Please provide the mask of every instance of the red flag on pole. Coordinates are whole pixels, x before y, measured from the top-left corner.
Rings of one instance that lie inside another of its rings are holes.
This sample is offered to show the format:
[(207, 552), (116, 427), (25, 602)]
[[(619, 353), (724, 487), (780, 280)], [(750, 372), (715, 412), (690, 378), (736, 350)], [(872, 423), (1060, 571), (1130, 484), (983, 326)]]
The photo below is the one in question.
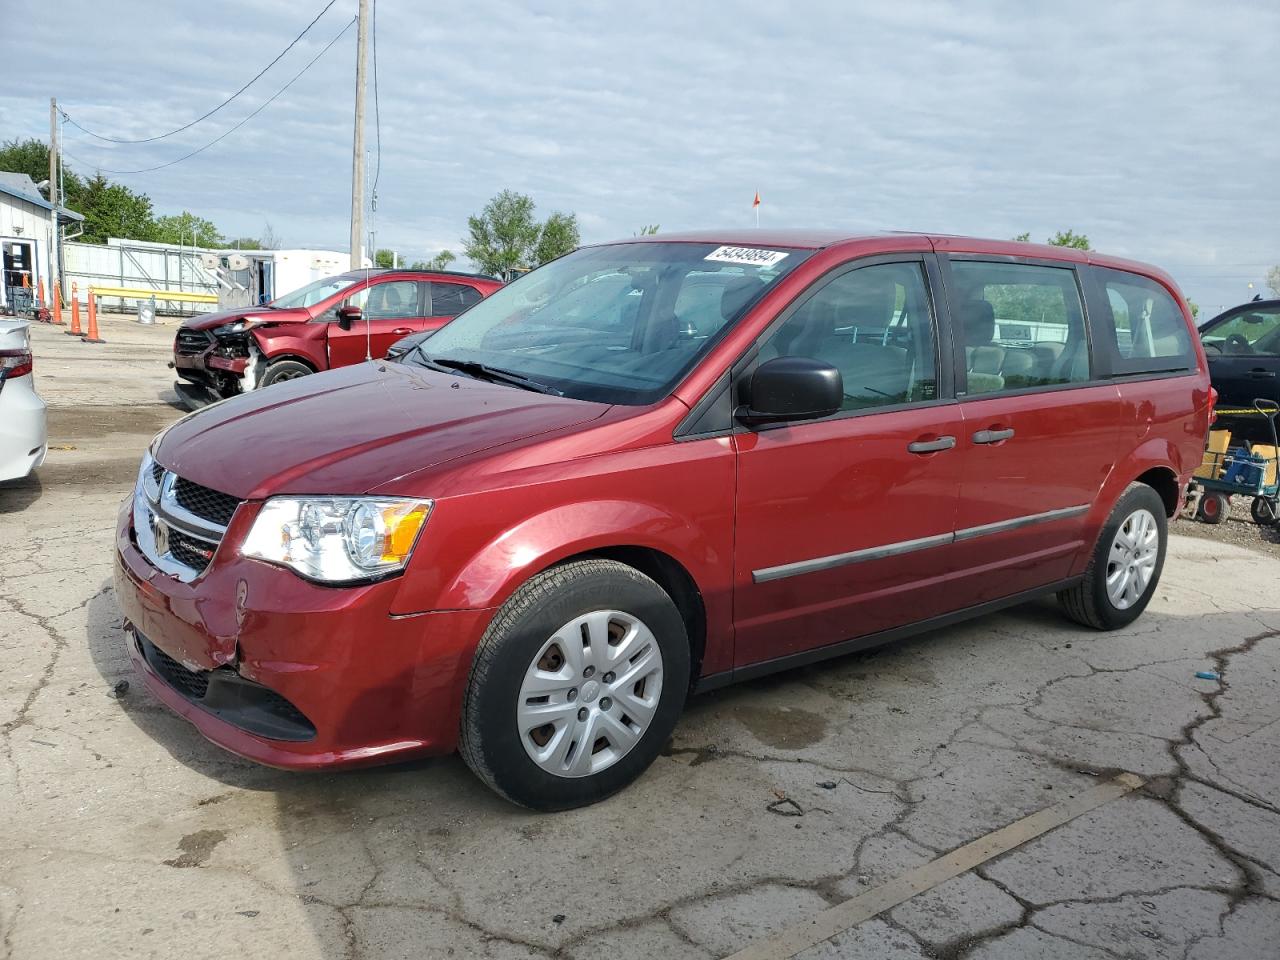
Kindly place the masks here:
[(761, 203), (760, 195), (758, 190), (756, 190), (753, 202), (753, 207), (759, 207)]

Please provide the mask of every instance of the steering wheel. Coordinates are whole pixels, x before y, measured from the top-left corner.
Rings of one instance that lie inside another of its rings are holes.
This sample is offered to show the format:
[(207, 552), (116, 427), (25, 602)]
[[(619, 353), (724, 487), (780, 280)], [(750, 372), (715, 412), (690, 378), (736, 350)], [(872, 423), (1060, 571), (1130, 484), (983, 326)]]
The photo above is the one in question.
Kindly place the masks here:
[(1225, 338), (1224, 343), (1224, 347), (1233, 348), (1224, 352), (1241, 353), (1253, 353), (1252, 347), (1248, 340), (1241, 334), (1237, 333), (1232, 333)]

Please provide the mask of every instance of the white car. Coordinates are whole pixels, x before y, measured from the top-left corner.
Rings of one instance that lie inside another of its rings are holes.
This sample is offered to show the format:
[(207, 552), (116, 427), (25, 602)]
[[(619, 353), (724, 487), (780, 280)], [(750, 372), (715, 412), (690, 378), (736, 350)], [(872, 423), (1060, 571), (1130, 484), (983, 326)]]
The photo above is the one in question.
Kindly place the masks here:
[(47, 450), (46, 407), (34, 388), (33, 361), (28, 331), (29, 320), (0, 319), (0, 481), (22, 478), (43, 463)]

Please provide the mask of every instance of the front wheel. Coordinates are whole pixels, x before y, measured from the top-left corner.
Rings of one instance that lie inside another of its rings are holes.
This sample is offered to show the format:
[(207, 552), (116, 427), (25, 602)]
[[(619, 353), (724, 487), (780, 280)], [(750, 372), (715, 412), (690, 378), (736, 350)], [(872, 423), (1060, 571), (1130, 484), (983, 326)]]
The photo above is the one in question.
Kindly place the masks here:
[(268, 366), (258, 386), (262, 388), (277, 383), (309, 375), (314, 372), (309, 366), (298, 361), (290, 360), (280, 360), (272, 363)]
[(1058, 595), (1068, 616), (1080, 623), (1101, 630), (1117, 629), (1136, 620), (1148, 603), (1159, 580), (1166, 552), (1167, 526), (1164, 502), (1154, 489), (1142, 483), (1131, 483), (1123, 494), (1103, 526), (1089, 564), (1081, 581)]
[(567, 809), (600, 801), (629, 784), (653, 762), (673, 730), (688, 692), (690, 664), (689, 645), (683, 619), (669, 595), (657, 583), (633, 568), (613, 561), (595, 559), (571, 562), (538, 575), (519, 589), (496, 615), (476, 651), (463, 705), (460, 752), (472, 770), (494, 790), (516, 803), (539, 810)]

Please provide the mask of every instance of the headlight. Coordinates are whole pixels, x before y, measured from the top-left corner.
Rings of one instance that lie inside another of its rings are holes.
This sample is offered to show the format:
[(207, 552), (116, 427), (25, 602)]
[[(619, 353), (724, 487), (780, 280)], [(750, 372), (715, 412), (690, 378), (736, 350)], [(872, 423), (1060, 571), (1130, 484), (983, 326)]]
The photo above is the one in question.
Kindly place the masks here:
[(261, 323), (267, 322), (267, 318), (253, 316), (249, 316), (241, 319), (232, 323), (215, 328), (214, 331), (215, 336), (220, 335), (233, 334), (243, 332)]
[(432, 508), (432, 501), (393, 498), (278, 497), (267, 500), (256, 518), (241, 550), (243, 555), (288, 567), (307, 578), (331, 584), (374, 579), (403, 569)]

